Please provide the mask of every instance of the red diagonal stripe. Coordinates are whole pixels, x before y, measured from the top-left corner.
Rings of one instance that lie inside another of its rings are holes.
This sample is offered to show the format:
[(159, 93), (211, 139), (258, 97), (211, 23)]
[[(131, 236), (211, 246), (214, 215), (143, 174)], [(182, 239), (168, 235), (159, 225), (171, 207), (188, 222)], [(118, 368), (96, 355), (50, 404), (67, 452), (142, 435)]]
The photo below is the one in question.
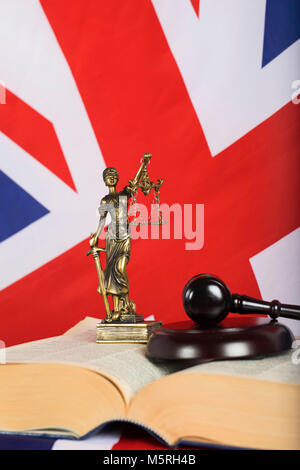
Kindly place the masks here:
[(61, 179), (73, 189), (76, 190), (73, 180), (56, 134), (52, 123), (31, 107), (7, 89), (6, 92), (6, 104), (0, 106), (0, 130), (12, 140)]

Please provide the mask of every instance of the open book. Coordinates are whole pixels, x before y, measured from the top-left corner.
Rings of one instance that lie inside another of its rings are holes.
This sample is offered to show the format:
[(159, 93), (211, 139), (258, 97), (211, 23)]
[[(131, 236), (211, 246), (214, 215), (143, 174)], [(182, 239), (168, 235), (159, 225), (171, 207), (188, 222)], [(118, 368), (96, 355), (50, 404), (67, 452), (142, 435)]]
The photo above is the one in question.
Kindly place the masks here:
[(279, 449), (300, 449), (300, 365), (295, 365), (291, 359), (292, 352), (262, 359), (212, 362), (178, 370), (178, 363), (166, 364), (154, 364), (145, 357), (145, 346), (138, 344), (95, 344), (96, 319), (88, 317), (63, 335), (8, 348), (6, 352), (7, 363), (0, 366), (0, 431), (46, 436), (81, 438), (94, 431), (105, 423), (116, 420), (125, 420), (141, 425), (172, 446), (184, 441), (250, 448)]

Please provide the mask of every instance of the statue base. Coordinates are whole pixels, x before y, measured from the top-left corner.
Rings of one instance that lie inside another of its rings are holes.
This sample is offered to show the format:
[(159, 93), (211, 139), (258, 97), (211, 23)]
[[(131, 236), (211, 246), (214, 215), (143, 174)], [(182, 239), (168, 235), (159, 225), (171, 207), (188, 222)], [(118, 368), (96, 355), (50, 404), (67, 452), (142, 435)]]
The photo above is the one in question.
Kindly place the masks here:
[(137, 322), (133, 323), (117, 322), (106, 322), (105, 320), (101, 320), (97, 325), (97, 334), (96, 343), (143, 343), (147, 344), (151, 336), (157, 329), (161, 327), (162, 322), (158, 321), (150, 322)]
[(135, 323), (139, 323), (144, 321), (144, 317), (142, 315), (132, 314), (124, 314), (124, 313), (120, 315), (120, 318), (114, 323)]

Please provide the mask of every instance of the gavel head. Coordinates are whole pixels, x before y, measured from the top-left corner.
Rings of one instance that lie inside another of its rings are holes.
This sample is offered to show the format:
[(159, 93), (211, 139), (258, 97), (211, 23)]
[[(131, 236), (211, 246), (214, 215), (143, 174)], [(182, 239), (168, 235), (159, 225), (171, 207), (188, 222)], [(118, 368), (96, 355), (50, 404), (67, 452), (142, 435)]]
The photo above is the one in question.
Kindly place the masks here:
[(222, 280), (211, 274), (198, 274), (190, 279), (185, 286), (183, 290), (183, 302), (184, 308), (188, 316), (195, 322), (204, 327), (212, 326), (223, 320), (231, 310), (232, 300), (231, 294), (229, 290)]

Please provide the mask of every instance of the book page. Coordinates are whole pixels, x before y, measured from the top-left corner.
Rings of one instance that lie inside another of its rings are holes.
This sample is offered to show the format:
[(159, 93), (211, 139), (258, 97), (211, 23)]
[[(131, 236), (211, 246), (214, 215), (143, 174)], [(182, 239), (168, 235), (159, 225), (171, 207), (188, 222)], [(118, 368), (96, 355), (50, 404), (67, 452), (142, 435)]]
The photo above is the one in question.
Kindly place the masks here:
[(103, 375), (89, 369), (62, 363), (37, 363), (10, 363), (0, 366), (0, 432), (12, 432), (43, 435), (69, 435), (77, 438), (86, 434), (100, 425), (108, 421), (122, 418), (126, 416), (126, 409), (123, 397), (118, 388)]
[(149, 383), (159, 378), (178, 370), (181, 365), (155, 365), (145, 357), (146, 345), (126, 343), (122, 344), (96, 344), (96, 326), (100, 319), (86, 317), (85, 319), (66, 332), (64, 335), (27, 343), (7, 348), (6, 353), (7, 362), (45, 362), (68, 363), (83, 366), (100, 372), (112, 379), (122, 391), (127, 403), (135, 393)]
[(217, 443), (231, 446), (270, 449), (300, 449), (300, 443), (300, 368), (298, 350), (294, 349), (281, 354), (255, 359), (231, 360), (210, 362), (200, 364), (162, 378), (149, 384), (137, 393), (130, 405), (128, 416), (131, 420), (151, 429), (172, 445), (176, 445), (180, 440)]
[(291, 383), (300, 384), (300, 365), (296, 359), (296, 350), (291, 349), (291, 350), (279, 354), (256, 359), (255, 358), (249, 359), (232, 360), (218, 361), (197, 365), (180, 372), (183, 373), (188, 372), (191, 373), (205, 373), (226, 375), (244, 377), (277, 382), (282, 383)]
[(253, 377), (244, 377), (239, 374), (233, 375), (225, 375), (219, 367), (217, 373), (210, 373), (204, 372), (208, 364), (202, 366), (198, 366), (180, 373), (171, 374), (149, 384), (137, 393), (130, 405), (128, 416), (131, 420), (151, 429), (165, 440), (175, 446), (181, 441), (218, 443), (227, 446), (262, 449), (300, 449), (300, 411), (299, 407), (300, 399), (300, 384), (280, 383), (269, 380), (261, 380), (255, 373)]

